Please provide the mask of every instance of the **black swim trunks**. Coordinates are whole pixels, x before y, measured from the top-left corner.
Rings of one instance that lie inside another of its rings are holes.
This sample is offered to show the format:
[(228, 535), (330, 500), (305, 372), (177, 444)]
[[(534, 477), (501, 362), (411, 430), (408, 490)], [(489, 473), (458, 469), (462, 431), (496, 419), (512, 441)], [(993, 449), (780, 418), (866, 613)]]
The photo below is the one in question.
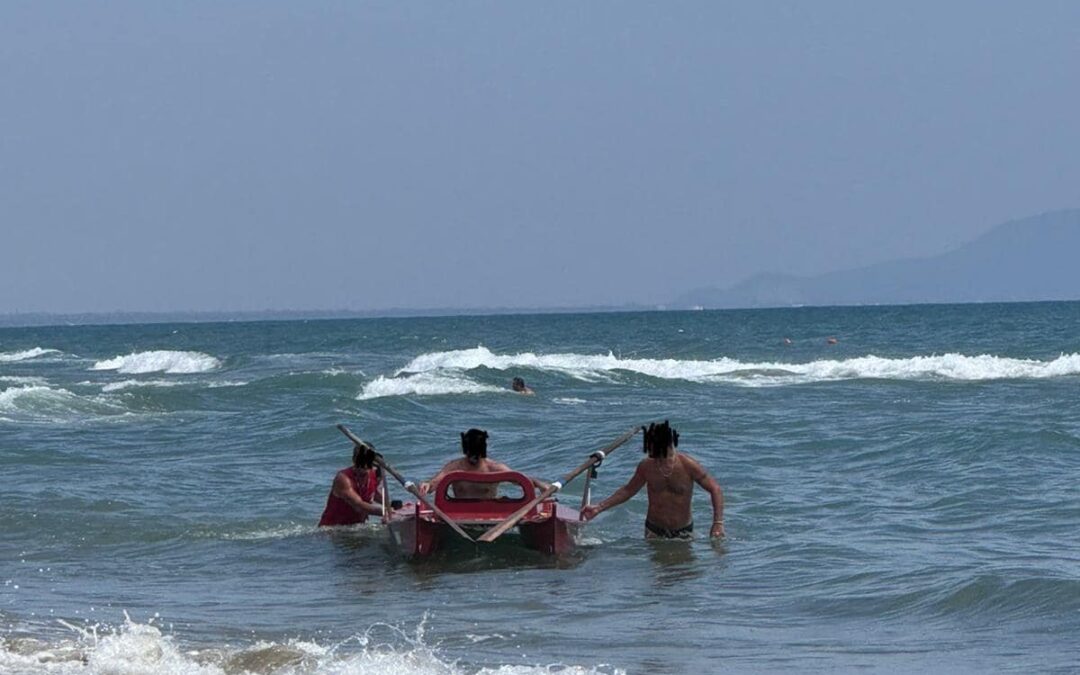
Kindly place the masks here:
[(648, 532), (659, 538), (674, 539), (691, 539), (693, 531), (693, 521), (683, 527), (675, 529), (658, 526), (646, 520), (645, 527)]

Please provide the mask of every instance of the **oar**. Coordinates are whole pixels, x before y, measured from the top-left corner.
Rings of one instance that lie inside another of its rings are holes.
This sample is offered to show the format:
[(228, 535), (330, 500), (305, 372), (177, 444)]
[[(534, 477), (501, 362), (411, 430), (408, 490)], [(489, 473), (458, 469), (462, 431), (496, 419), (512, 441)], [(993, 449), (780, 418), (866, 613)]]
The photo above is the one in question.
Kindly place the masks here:
[[(418, 501), (431, 510), (457, 533), (472, 543), (476, 542), (467, 532), (444, 512), (423, 496), (413, 482), (407, 480), (383, 459), (377, 456), (374, 461), (401, 484), (403, 488), (414, 496)], [(362, 447), (373, 447), (358, 437), (343, 425), (339, 423), (336, 427), (356, 445)]]
[(563, 477), (561, 481), (556, 481), (543, 490), (535, 499), (512, 514), (505, 520), (489, 529), (476, 540), (480, 542), (490, 543), (512, 528), (536, 506), (555, 493), (579, 475), (602, 461), (605, 456), (627, 442), (639, 431), (641, 427), (634, 427), (623, 434), (602, 449), (591, 454), (588, 460)]

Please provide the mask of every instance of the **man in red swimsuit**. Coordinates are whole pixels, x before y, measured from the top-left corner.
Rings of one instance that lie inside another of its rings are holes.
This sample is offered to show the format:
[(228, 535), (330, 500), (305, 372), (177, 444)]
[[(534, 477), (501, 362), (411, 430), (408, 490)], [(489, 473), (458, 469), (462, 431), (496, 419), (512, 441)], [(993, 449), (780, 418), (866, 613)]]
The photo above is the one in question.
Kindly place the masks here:
[(337, 472), (323, 513), (318, 526), (334, 526), (351, 525), (365, 522), (370, 514), (379, 516), (383, 515), (382, 496), (380, 491), (381, 469), (375, 466), (375, 460), (378, 455), (371, 446), (355, 446), (353, 453), (353, 465)]

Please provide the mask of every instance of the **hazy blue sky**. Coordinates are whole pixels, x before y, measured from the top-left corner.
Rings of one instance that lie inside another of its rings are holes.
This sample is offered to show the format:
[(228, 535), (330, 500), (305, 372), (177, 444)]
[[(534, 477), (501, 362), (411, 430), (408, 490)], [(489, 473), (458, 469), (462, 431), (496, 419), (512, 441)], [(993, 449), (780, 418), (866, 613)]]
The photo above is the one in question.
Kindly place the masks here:
[(903, 256), (939, 253), (1009, 219), (1080, 204), (1080, 2), (406, 3), (402, 2), (48, 3), (10, 1), (0, 7), (0, 312), (513, 306), (663, 302), (691, 287), (730, 284), (759, 271), (820, 272)]

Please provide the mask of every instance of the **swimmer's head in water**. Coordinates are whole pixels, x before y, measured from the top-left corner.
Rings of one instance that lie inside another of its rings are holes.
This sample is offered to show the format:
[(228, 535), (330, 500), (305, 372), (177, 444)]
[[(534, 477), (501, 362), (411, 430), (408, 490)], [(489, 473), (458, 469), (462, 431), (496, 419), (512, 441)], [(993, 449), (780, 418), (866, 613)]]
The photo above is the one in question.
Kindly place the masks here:
[(482, 429), (473, 428), (461, 434), (462, 451), (470, 463), (477, 464), (480, 458), (486, 458), (487, 454), (487, 443), (488, 433)]
[(648, 428), (643, 427), (643, 451), (651, 457), (660, 458), (668, 456), (669, 448), (678, 447), (678, 433), (666, 420), (662, 423), (650, 423)]
[(520, 377), (514, 377), (512, 380), (512, 389), (515, 391), (523, 391), (526, 387), (524, 380)]

